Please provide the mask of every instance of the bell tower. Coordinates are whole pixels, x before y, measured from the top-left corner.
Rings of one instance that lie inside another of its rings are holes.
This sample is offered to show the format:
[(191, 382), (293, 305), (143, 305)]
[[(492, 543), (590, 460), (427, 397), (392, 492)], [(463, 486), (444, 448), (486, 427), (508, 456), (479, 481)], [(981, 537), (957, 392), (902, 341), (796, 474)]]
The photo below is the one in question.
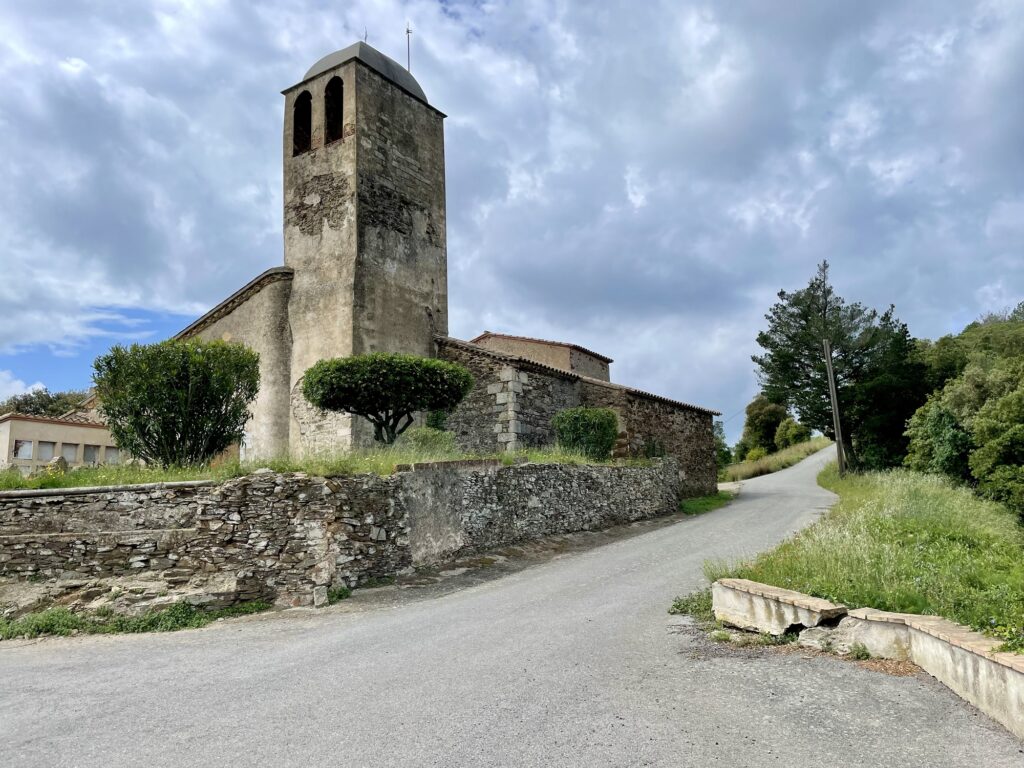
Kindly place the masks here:
[[(299, 83), (284, 91), (285, 115), (283, 136), (285, 265), (295, 270), (288, 311), (291, 336), (292, 429), (290, 442), (294, 451), (309, 452), (323, 442), (338, 448), (338, 433), (318, 439), (313, 433), (321, 429), (347, 430), (344, 424), (306, 424), (308, 405), (295, 390), (306, 370), (320, 359), (379, 351), (434, 356), (434, 335), (447, 335), (447, 269), (443, 114), (429, 104), (421, 87), (405, 68), (361, 41), (318, 60)], [(349, 423), (350, 446), (363, 445), (362, 430)]]

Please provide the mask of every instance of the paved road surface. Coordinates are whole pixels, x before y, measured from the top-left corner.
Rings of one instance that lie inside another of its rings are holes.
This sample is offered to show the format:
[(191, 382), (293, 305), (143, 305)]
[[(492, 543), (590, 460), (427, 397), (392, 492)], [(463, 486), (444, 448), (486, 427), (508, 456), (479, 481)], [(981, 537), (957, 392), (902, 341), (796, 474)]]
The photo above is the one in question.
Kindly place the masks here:
[(700, 585), (703, 558), (735, 556), (765, 548), (812, 521), (833, 498), (813, 481), (828, 456), (820, 454), (785, 472), (745, 483), (740, 499), (720, 511), (555, 559), (466, 589), (390, 605), (340, 606), (315, 615), (304, 613), (218, 624), (206, 630), (163, 635), (58, 639), (0, 644), (0, 754), (6, 766), (493, 766), (921, 766), (1022, 767), (1022, 744), (927, 677), (894, 678), (830, 658), (771, 653), (746, 658), (715, 652), (716, 647), (683, 631), (665, 611), (673, 596)]

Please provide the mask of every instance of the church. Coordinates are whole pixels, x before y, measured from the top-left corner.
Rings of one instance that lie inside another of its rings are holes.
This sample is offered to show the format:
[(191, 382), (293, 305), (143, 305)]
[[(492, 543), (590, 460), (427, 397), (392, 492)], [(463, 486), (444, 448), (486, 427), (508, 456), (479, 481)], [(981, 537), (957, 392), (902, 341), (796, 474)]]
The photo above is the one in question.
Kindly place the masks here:
[(474, 374), (474, 388), (447, 421), (461, 449), (486, 454), (552, 444), (551, 420), (558, 411), (579, 405), (610, 407), (619, 415), (618, 456), (671, 455), (678, 457), (686, 488), (692, 493), (714, 492), (716, 476), (712, 421), (717, 412), (610, 383), (609, 358), (573, 344), (487, 332), (467, 342), (448, 336), (444, 114), (434, 106), (408, 70), (365, 43), (358, 42), (317, 61), (296, 84), (283, 91), (284, 265), (267, 270), (180, 332), (175, 338), (221, 339), (245, 344), (260, 354), (261, 386), (241, 449), (245, 459), (340, 451), (372, 444), (372, 428), (363, 418), (317, 411), (300, 394), (303, 373), (320, 359), (374, 352), (396, 352), (444, 358), (462, 364)]

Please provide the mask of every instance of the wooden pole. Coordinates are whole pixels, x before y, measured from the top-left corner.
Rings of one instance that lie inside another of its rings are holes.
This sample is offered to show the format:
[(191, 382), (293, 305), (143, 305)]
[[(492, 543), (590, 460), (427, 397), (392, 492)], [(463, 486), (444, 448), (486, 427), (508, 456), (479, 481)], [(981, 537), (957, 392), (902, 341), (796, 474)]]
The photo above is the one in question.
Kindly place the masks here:
[(847, 469), (840, 419), (836, 384), (833, 370), (831, 346), (828, 340), (823, 340), (823, 344), (832, 410), (837, 453), (837, 462), (840, 475), (844, 475)]

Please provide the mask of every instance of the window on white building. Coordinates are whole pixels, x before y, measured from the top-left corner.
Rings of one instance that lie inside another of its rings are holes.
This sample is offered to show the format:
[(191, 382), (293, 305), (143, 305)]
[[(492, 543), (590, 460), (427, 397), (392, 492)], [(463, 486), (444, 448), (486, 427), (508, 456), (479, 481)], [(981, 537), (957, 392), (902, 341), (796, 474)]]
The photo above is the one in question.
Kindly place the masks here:
[(45, 461), (47, 462), (53, 459), (56, 451), (56, 443), (49, 441), (40, 441), (38, 445), (36, 459), (40, 461)]
[(119, 449), (116, 447), (108, 446), (105, 451), (105, 463), (109, 465), (116, 465), (120, 463), (120, 458)]
[(16, 459), (31, 459), (33, 450), (33, 441), (29, 440), (15, 440), (13, 456)]
[(83, 462), (86, 464), (98, 464), (100, 455), (100, 446), (96, 445), (91, 445), (85, 444), (83, 452)]
[(77, 462), (78, 448), (78, 444), (68, 443), (62, 443), (61, 453), (62, 457), (70, 464)]

